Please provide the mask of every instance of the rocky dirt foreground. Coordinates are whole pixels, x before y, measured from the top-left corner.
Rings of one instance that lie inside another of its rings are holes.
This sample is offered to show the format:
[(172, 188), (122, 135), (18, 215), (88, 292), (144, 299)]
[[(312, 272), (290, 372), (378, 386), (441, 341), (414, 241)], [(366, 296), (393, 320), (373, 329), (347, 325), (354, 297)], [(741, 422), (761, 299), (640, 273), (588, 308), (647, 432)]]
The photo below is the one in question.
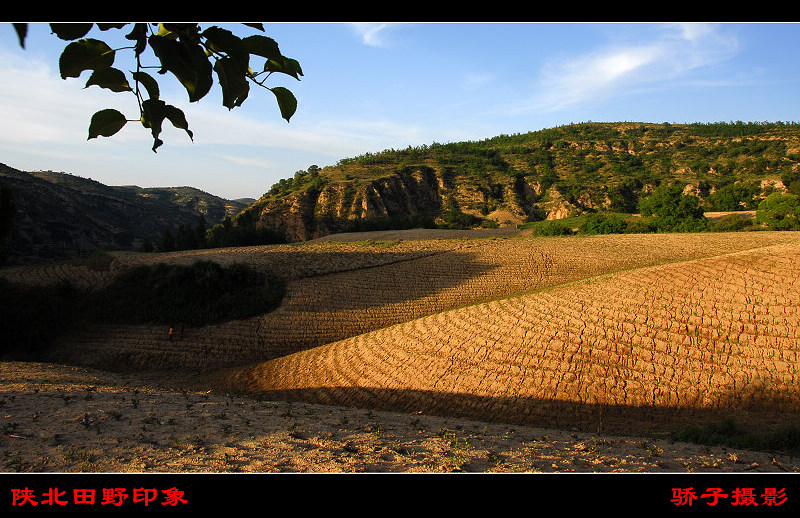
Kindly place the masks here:
[(175, 375), (127, 375), (53, 364), (0, 362), (0, 472), (82, 472), (127, 473), (272, 472), (413, 472), (436, 473), (461, 472), (654, 472), (683, 473), (758, 472), (800, 472), (800, 458), (757, 452), (677, 443), (664, 439), (599, 435), (429, 416), (385, 412), (284, 401), (266, 401), (192, 389), (190, 381)]

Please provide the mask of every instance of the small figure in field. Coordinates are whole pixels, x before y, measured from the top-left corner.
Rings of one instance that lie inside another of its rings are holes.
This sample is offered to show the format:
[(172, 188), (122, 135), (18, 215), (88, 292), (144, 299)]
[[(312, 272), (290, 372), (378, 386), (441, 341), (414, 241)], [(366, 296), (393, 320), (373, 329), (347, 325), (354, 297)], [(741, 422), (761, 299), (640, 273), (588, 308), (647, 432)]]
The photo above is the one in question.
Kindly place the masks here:
[(181, 339), (183, 338), (184, 334), (184, 330), (185, 326), (183, 320), (180, 325), (180, 335)]
[(173, 329), (174, 328), (170, 327), (169, 332), (169, 340), (172, 341), (173, 337)]

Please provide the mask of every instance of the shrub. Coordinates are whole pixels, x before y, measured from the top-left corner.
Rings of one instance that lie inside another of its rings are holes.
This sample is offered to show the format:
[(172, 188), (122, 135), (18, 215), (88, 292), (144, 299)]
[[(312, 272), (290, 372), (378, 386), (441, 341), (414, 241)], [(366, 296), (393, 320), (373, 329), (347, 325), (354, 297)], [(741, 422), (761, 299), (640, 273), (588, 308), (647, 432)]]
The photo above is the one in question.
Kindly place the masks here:
[(536, 236), (558, 236), (573, 235), (574, 233), (573, 229), (565, 224), (557, 220), (551, 220), (536, 225), (533, 229), (533, 234)]
[(651, 218), (636, 218), (631, 221), (627, 222), (625, 233), (627, 234), (650, 233), (654, 233), (658, 230), (657, 226)]
[(679, 183), (662, 183), (648, 196), (640, 200), (639, 208), (643, 216), (656, 216), (654, 222), (659, 231), (690, 232), (696, 232), (708, 229), (709, 223), (705, 217), (699, 201), (696, 197), (683, 194), (683, 186)]
[(592, 213), (587, 216), (583, 228), (583, 232), (587, 234), (617, 234), (626, 232), (627, 226), (624, 216), (614, 213)]
[(779, 451), (794, 454), (800, 451), (800, 428), (791, 425), (769, 432), (758, 433), (751, 429), (742, 427), (733, 419), (727, 419), (720, 422), (706, 424), (702, 426), (692, 425), (685, 426), (676, 432), (675, 437), (679, 441), (712, 446), (722, 446), (760, 450)]
[(756, 215), (756, 222), (764, 225), (771, 230), (796, 230), (800, 229), (800, 197), (789, 193), (786, 194), (772, 193), (759, 203)]
[(22, 286), (0, 278), (0, 312), (3, 316), (3, 325), (0, 355), (5, 358), (20, 360), (35, 359), (37, 354), (45, 349), (52, 340), (70, 327), (79, 316), (83, 293), (67, 281), (63, 281), (54, 286), (40, 287)]
[(718, 221), (715, 222), (710, 225), (710, 230), (716, 232), (725, 232), (738, 231), (748, 229), (748, 230), (753, 228), (753, 220), (747, 218), (743, 218), (734, 213), (725, 216)]
[(709, 196), (707, 201), (711, 206), (713, 210), (722, 211), (732, 211), (755, 208), (756, 203), (755, 197), (760, 191), (760, 186), (752, 184), (737, 183), (733, 183), (724, 186)]

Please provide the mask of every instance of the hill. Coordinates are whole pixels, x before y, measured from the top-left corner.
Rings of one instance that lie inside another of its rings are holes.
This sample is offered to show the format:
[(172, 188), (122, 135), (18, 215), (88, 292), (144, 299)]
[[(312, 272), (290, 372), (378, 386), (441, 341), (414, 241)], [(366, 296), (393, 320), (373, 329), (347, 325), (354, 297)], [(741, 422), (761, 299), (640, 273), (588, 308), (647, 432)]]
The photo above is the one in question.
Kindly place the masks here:
[(0, 183), (10, 188), (16, 211), (14, 216), (10, 255), (14, 257), (67, 258), (85, 255), (102, 248), (136, 250), (146, 238), (156, 243), (167, 229), (175, 233), (181, 225), (195, 227), (202, 214), (207, 225), (214, 225), (239, 212), (246, 206), (242, 203), (223, 199), (191, 187), (157, 188), (142, 188), (134, 186), (111, 187), (95, 181), (70, 174), (48, 171), (25, 172), (0, 164)]
[[(80, 255), (102, 247), (134, 249), (144, 240), (158, 241), (168, 228), (172, 233), (196, 225), (201, 214), (212, 231), (209, 246), (232, 246), (308, 240), (334, 233), (413, 228), (495, 228), (597, 213), (637, 213), (657, 187), (672, 184), (697, 203), (699, 212), (751, 211), (772, 191), (800, 193), (800, 126), (793, 123), (725, 123), (680, 125), (624, 122), (620, 123), (581, 123), (515, 135), (502, 135), (480, 141), (425, 145), (346, 158), (328, 167), (312, 166), (276, 183), (258, 200), (225, 200), (190, 187), (144, 188), (133, 186), (109, 187), (78, 176), (46, 171), (24, 173), (5, 166), (0, 167), (0, 180), (12, 186), (19, 214), (14, 254), (55, 257)], [(654, 231), (646, 225), (636, 231)]]
[(335, 165), (321, 168), (313, 166), (273, 185), (265, 195), (243, 212), (240, 224), (262, 226), (285, 233), (290, 240), (299, 241), (339, 232), (427, 227), (465, 228), (502, 226), (602, 211), (636, 213), (639, 201), (662, 183), (676, 182), (698, 200), (703, 211), (753, 210), (759, 201), (773, 191), (800, 191), (800, 126), (790, 123), (714, 123), (710, 124), (592, 123), (575, 124), (522, 134), (498, 136), (480, 141), (428, 145), (368, 154), (341, 160)]

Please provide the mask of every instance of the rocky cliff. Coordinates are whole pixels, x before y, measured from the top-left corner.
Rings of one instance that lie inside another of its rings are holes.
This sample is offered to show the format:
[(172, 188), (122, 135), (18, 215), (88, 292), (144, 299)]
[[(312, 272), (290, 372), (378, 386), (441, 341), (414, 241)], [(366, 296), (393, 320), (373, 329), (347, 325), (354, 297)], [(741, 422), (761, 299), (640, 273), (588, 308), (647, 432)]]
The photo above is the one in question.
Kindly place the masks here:
[[(245, 211), (248, 220), (255, 221), (257, 226), (283, 233), (288, 241), (303, 241), (338, 232), (345, 232), (443, 226), (450, 228), (492, 227), (514, 225), (533, 220), (564, 218), (576, 210), (578, 205), (566, 200), (556, 188), (543, 189), (538, 181), (521, 179), (512, 175), (496, 173), (479, 178), (455, 174), (447, 168), (418, 166), (405, 168), (372, 180), (325, 181), (319, 186), (280, 196), (265, 195)], [(594, 203), (587, 194), (581, 202), (583, 209), (607, 208)]]
[(248, 223), (284, 233), (289, 241), (305, 240), (336, 232), (437, 225), (455, 228), (510, 225), (600, 211), (636, 214), (639, 200), (662, 182), (678, 182), (688, 187), (687, 194), (698, 197), (704, 211), (753, 210), (768, 193), (779, 189), (800, 193), (800, 125), (792, 123), (736, 123), (701, 124), (585, 123), (514, 135), (503, 135), (477, 142), (461, 142), (385, 151), (342, 160), (334, 166), (298, 171), (292, 179), (282, 180), (248, 209)]
[(378, 179), (362, 181), (325, 182), (319, 186), (284, 196), (275, 197), (265, 196), (245, 211), (251, 213), (259, 226), (284, 233), (291, 242), (311, 239), (336, 232), (386, 228), (432, 225), (443, 206), (441, 178), (433, 168), (419, 167), (397, 172)]

